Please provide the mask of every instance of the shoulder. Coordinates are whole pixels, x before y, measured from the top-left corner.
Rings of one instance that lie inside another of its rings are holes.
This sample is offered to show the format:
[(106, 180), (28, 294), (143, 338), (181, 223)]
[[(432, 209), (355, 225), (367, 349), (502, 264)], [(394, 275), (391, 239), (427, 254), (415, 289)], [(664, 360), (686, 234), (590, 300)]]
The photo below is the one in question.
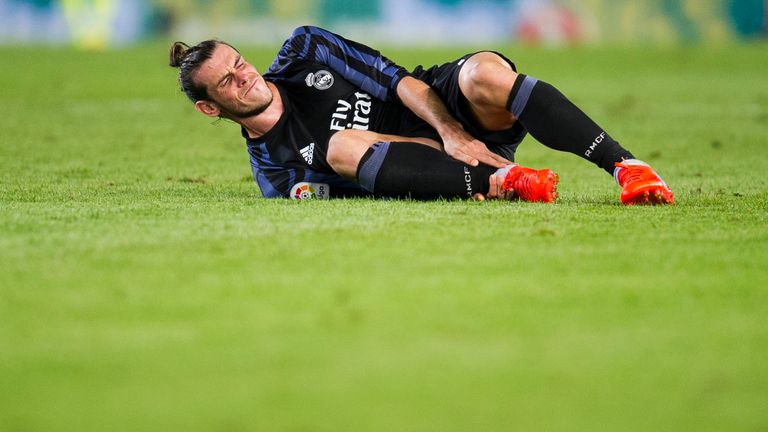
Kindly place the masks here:
[(312, 25), (303, 25), (295, 28), (292, 32), (289, 40), (297, 37), (317, 35), (321, 35), (332, 34), (331, 32), (325, 29)]
[(324, 41), (329, 37), (334, 37), (334, 35), (328, 31), (315, 26), (301, 26), (294, 29), (288, 39), (285, 40), (272, 63), (268, 69), (266, 74), (281, 74), (286, 72), (295, 63), (312, 56), (318, 44), (318, 40), (323, 45), (325, 45)]
[(330, 35), (331, 33), (326, 30), (316, 26), (308, 25), (296, 27), (285, 41), (282, 47), (281, 51), (285, 51), (287, 49), (299, 49), (309, 40), (319, 36)]
[(292, 32), (289, 38), (283, 43), (283, 50), (290, 49), (298, 51), (309, 49), (309, 45), (343, 45), (348, 41), (342, 36), (323, 28), (311, 25), (296, 27)]

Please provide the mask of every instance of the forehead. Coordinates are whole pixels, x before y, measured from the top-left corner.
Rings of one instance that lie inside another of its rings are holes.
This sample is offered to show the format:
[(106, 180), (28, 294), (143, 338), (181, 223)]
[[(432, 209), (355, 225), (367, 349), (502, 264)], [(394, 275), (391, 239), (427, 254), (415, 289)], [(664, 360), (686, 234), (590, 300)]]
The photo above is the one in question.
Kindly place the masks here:
[(239, 53), (228, 45), (219, 43), (214, 50), (210, 58), (203, 63), (198, 70), (196, 76), (198, 82), (207, 86), (215, 84), (223, 76), (227, 73), (228, 68), (232, 67)]

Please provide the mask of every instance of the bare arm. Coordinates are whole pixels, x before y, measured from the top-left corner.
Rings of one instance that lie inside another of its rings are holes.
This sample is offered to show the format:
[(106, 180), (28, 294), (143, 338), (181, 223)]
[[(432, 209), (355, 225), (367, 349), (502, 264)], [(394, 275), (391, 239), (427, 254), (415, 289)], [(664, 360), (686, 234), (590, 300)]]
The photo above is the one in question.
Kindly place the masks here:
[(470, 165), (477, 166), (479, 162), (496, 167), (501, 167), (511, 162), (487, 149), (486, 145), (468, 134), (457, 120), (453, 118), (437, 94), (424, 82), (409, 76), (400, 80), (397, 87), (397, 95), (406, 107), (410, 109), (418, 116), (434, 127), (442, 139), (446, 153), (454, 158)]

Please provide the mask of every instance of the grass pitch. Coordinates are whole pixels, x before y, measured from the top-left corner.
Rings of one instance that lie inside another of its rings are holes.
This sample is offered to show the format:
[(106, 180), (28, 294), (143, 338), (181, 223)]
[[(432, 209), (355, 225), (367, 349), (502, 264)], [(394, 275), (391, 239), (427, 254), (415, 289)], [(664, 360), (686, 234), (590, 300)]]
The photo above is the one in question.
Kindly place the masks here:
[[(636, 155), (651, 162), (677, 194), (675, 207), (629, 208), (618, 205), (618, 189), (609, 176), (575, 156), (550, 151), (528, 138), (517, 153), (519, 163), (559, 171), (561, 200), (555, 204), (345, 200), (311, 203), (261, 199), (250, 177), (247, 155), (236, 126), (223, 122), (211, 126), (176, 89), (174, 71), (165, 66), (165, 44), (101, 53), (22, 48), (0, 48), (0, 403), (0, 431), (212, 431), (259, 431), (768, 430), (768, 183), (768, 76), (764, 71), (765, 45), (710, 48), (538, 50), (500, 47), (523, 71), (557, 85)], [(386, 52), (403, 65), (442, 62), (470, 50)], [(245, 53), (263, 70), (275, 50), (245, 49)]]

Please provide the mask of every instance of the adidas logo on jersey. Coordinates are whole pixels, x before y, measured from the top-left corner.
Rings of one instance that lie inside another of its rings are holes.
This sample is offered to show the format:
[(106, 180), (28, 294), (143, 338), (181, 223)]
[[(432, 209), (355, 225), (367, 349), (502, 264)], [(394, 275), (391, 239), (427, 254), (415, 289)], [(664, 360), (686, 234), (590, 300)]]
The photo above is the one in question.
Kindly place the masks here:
[(313, 161), (313, 156), (315, 143), (310, 143), (309, 145), (299, 150), (302, 156), (307, 163), (307, 164), (312, 165)]

